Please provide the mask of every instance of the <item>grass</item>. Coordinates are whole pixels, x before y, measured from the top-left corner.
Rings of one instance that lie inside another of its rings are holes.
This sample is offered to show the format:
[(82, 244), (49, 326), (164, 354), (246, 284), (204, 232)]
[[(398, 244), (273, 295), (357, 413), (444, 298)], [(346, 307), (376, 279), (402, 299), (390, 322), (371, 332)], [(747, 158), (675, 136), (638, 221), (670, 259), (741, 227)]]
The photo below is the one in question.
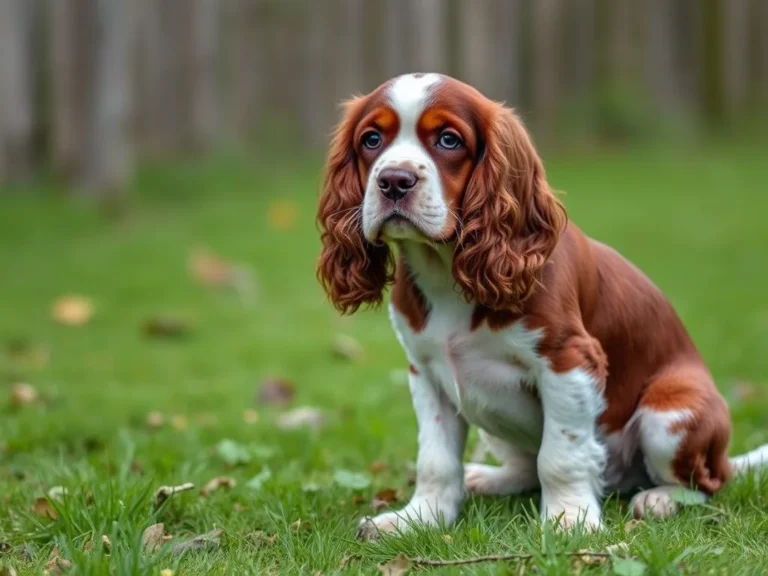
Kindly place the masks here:
[[(54, 545), (79, 574), (158, 574), (168, 568), (179, 574), (295, 574), (378, 573), (376, 565), (398, 554), (443, 558), (515, 552), (531, 553), (539, 574), (560, 574), (576, 569), (611, 573), (611, 562), (581, 567), (559, 553), (625, 542), (649, 574), (698, 573), (761, 573), (768, 557), (768, 479), (749, 478), (733, 483), (706, 506), (688, 506), (678, 518), (625, 529), (626, 503), (611, 497), (606, 505), (606, 530), (596, 535), (554, 533), (530, 520), (538, 498), (470, 499), (457, 526), (366, 544), (354, 540), (356, 518), (371, 513), (370, 496), (385, 487), (411, 492), (406, 480), (416, 452), (415, 425), (404, 375), (405, 361), (383, 310), (340, 319), (325, 300), (313, 276), (318, 244), (313, 218), (318, 165), (254, 167), (238, 159), (219, 159), (206, 164), (144, 169), (137, 181), (135, 201), (124, 219), (109, 221), (89, 203), (64, 199), (45, 184), (0, 199), (0, 538), (0, 565), (12, 564), (20, 574), (40, 574)], [(550, 180), (565, 196), (572, 219), (590, 234), (615, 246), (649, 274), (674, 302), (732, 406), (734, 453), (768, 441), (768, 326), (765, 212), (768, 208), (766, 149), (729, 146), (690, 151), (636, 151), (549, 160)], [(231, 261), (247, 263), (255, 272), (258, 288), (252, 301), (196, 283), (187, 270), (189, 250), (206, 245)], [(258, 404), (255, 399), (261, 380), (276, 375), (296, 383), (295, 406), (319, 406), (328, 418), (320, 431), (279, 429), (274, 422), (281, 409)], [(178, 540), (223, 528), (221, 547), (174, 556), (168, 548), (142, 553), (143, 529), (159, 521)], [(50, 307), (59, 296), (73, 293), (92, 298), (96, 314), (85, 327), (66, 327), (51, 320)], [(199, 487), (221, 474), (235, 477), (238, 486), (202, 498), (196, 490), (178, 495), (155, 512), (151, 495), (159, 485), (192, 482)], [(141, 329), (147, 317), (173, 314), (194, 325), (186, 338), (148, 338)], [(360, 362), (341, 361), (329, 352), (338, 332), (357, 338), (367, 352)], [(56, 521), (34, 515), (32, 505), (54, 485), (70, 491), (56, 506)], [(286, 230), (270, 226), (270, 209), (277, 202), (295, 202), (298, 220)], [(10, 405), (11, 386), (22, 380), (36, 387), (42, 399), (21, 408)], [(516, 572), (519, 564), (497, 563), (435, 572), (493, 574)], [(333, 481), (339, 469), (364, 474), (371, 484), (357, 491)], [(241, 465), (229, 466), (217, 446), (226, 438), (245, 450)], [(103, 534), (112, 540), (111, 554), (83, 547)], [(171, 422), (155, 430), (145, 424), (150, 411), (161, 411)], [(257, 410), (257, 423), (245, 423), (244, 409)], [(374, 461), (385, 463), (384, 471), (369, 471)], [(360, 555), (341, 569), (341, 559)], [(248, 535), (262, 530), (261, 541)]]

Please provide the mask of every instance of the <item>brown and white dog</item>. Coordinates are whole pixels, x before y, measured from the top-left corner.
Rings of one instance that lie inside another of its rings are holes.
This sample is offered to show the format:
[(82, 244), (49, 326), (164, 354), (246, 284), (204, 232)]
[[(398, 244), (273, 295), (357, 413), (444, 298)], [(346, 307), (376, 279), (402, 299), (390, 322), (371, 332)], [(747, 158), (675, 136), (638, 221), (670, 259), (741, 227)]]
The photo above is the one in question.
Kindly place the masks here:
[[(455, 522), (466, 491), (484, 494), (513, 494), (541, 488), (541, 519), (556, 519), (567, 528), (579, 523), (592, 530), (601, 524), (600, 496), (606, 490), (637, 493), (630, 504), (636, 516), (673, 514), (672, 488), (691, 484), (708, 495), (718, 491), (733, 473), (768, 462), (768, 445), (735, 459), (727, 456), (730, 431), (729, 411), (701, 357), (669, 302), (646, 276), (614, 250), (584, 235), (567, 217), (563, 206), (547, 184), (544, 167), (523, 125), (513, 111), (458, 80), (439, 74), (410, 74), (392, 79), (366, 96), (350, 100), (332, 142), (318, 215), (323, 245), (318, 274), (336, 308), (350, 314), (363, 305), (381, 303), (385, 288), (392, 283), (390, 319), (410, 362), (410, 389), (419, 427), (416, 493), (403, 509), (361, 521), (361, 534), (407, 529), (411, 522)], [(474, 424), (501, 466), (462, 463), (468, 424)]]

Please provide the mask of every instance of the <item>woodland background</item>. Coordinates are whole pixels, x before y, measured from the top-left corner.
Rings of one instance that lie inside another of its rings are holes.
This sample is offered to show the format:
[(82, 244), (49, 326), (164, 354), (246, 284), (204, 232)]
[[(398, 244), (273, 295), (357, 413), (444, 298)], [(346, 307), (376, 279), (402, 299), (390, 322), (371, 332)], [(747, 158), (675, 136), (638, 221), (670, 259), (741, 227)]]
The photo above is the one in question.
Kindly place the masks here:
[(690, 140), (751, 125), (768, 110), (768, 2), (755, 0), (0, 0), (0, 182), (20, 182), (42, 170), (78, 191), (99, 195), (121, 195), (130, 189), (135, 166), (143, 160), (170, 160), (233, 146), (292, 156), (321, 151), (337, 118), (339, 100), (369, 90), (393, 75), (411, 71), (442, 71), (474, 84), (489, 95), (517, 107), (541, 144), (585, 146), (624, 143), (673, 134)]

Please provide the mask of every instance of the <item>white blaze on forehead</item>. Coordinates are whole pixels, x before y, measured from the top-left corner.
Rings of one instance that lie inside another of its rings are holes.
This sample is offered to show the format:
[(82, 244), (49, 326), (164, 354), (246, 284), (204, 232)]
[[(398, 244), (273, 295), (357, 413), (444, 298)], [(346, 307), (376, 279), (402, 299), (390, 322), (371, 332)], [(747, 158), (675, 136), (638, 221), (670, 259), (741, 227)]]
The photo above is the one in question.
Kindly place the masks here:
[(428, 102), (431, 87), (440, 81), (440, 74), (407, 74), (395, 79), (389, 89), (389, 98), (391, 106), (398, 114), (400, 121), (401, 129), (408, 127), (414, 129), (419, 118)]

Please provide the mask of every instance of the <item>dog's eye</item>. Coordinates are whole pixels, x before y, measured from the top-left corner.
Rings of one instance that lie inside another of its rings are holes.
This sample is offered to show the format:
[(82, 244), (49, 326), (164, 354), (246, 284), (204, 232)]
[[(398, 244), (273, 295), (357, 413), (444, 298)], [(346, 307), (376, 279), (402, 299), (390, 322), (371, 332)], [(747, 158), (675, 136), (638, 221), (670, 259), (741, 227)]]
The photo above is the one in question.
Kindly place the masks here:
[(382, 141), (382, 137), (380, 133), (376, 131), (372, 130), (365, 133), (362, 138), (362, 144), (365, 148), (369, 149), (374, 150), (380, 147)]
[(443, 148), (450, 150), (458, 148), (462, 145), (462, 141), (459, 135), (455, 132), (451, 130), (446, 130), (441, 133), (438, 141), (438, 145)]

